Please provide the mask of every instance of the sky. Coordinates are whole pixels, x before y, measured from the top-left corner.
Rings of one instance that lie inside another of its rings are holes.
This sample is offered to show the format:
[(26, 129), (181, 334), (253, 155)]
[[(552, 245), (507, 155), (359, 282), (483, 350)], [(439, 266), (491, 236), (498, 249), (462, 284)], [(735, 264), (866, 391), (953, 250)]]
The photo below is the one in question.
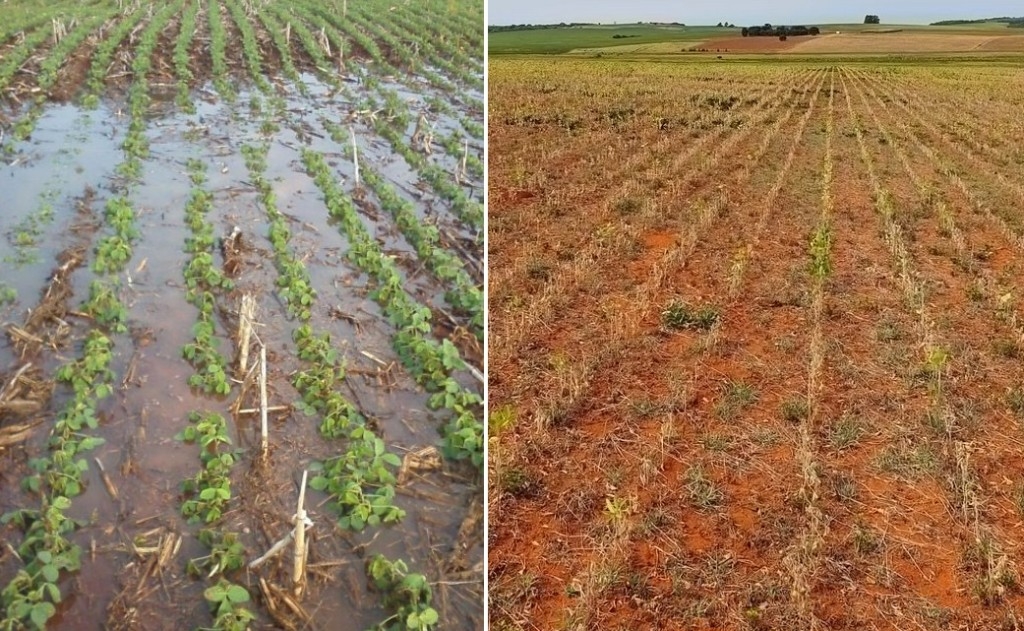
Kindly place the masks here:
[(665, 0), (488, 0), (488, 23), (492, 25), (525, 24), (543, 24), (565, 22), (680, 22), (692, 25), (703, 25), (727, 22), (740, 26), (767, 23), (779, 24), (860, 23), (866, 14), (878, 14), (884, 24), (923, 24), (946, 19), (969, 19), (1024, 15), (1024, 4), (1019, 0), (975, 0), (969, 3), (962, 0), (854, 0), (837, 2), (824, 0), (778, 0), (771, 2), (760, 0), (729, 0), (684, 2)]

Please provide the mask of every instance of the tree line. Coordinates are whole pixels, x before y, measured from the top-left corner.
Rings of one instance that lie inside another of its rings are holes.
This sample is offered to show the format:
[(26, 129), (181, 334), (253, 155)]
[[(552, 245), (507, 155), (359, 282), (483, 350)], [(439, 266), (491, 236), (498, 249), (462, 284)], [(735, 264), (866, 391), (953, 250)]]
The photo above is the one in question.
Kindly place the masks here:
[[(488, 25), (488, 32), (492, 33), (497, 32), (550, 29), (556, 29), (574, 27), (598, 27), (607, 25), (599, 23), (585, 23), (579, 22), (565, 23), (564, 22), (557, 24), (536, 24)], [(647, 24), (658, 26), (664, 26), (685, 27), (685, 23), (675, 22), (653, 22), (647, 23), (641, 22), (637, 22), (632, 24), (617, 24), (616, 26), (624, 27), (629, 26), (643, 26)]]
[(997, 17), (993, 18), (966, 20), (968, 19), (938, 21), (929, 24), (935, 26), (950, 26), (976, 24), (989, 22), (1004, 23), (1011, 27), (1021, 28), (1024, 27), (1024, 17)]
[(742, 37), (749, 37), (768, 36), (784, 38), (790, 36), (797, 36), (816, 35), (820, 34), (820, 29), (816, 26), (807, 27), (803, 25), (793, 26), (787, 26), (783, 25), (775, 26), (767, 23), (760, 26), (744, 27), (741, 31)]

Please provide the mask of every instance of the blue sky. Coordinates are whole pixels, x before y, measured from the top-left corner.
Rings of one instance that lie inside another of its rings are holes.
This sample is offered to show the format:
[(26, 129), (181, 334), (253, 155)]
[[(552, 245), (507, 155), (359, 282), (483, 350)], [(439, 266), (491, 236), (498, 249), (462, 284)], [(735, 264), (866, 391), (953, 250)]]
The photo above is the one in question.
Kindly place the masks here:
[(970, 19), (1000, 16), (1024, 16), (1024, 4), (1019, 0), (984, 0), (969, 2), (962, 0), (854, 0), (843, 2), (831, 2), (824, 0), (777, 0), (771, 3), (760, 0), (733, 0), (682, 2), (667, 0), (488, 0), (488, 23), (494, 25), (530, 23), (589, 22), (633, 22), (640, 21), (681, 22), (694, 25), (713, 24), (723, 21), (741, 25), (770, 23), (783, 24), (844, 23), (861, 22), (866, 14), (878, 14), (883, 23), (920, 24), (946, 19)]

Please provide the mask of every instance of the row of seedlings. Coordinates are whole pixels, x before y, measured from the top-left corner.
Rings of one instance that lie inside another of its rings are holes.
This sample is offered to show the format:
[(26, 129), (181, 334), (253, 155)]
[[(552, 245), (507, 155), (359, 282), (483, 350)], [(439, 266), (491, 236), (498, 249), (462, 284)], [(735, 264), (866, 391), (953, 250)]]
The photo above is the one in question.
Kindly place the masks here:
[[(299, 13), (325, 30), (329, 37), (332, 31), (339, 40), (342, 32), (353, 40), (358, 46), (368, 53), (383, 75), (402, 77), (408, 82), (408, 76), (390, 64), (375, 40), (349, 22), (321, 7), (305, 7), (300, 5), (298, 9)], [(483, 126), (466, 118), (460, 117), (460, 122), (468, 134), (477, 139), (483, 139)], [(400, 98), (392, 90), (381, 94), (394, 111), (402, 111), (406, 109)], [(362, 79), (369, 88), (380, 89), (380, 81), (375, 73), (364, 74)], [(442, 186), (446, 179), (438, 179), (435, 172), (419, 174), (434, 187)], [(438, 98), (435, 103), (435, 108), (445, 112), (454, 113)], [(436, 191), (443, 197), (456, 194), (453, 189), (446, 188)], [(482, 104), (469, 104), (473, 108), (483, 112)], [(375, 111), (376, 107), (371, 102), (369, 111)], [(459, 198), (449, 200), (461, 205)], [(454, 157), (461, 157), (464, 152), (458, 152)], [(409, 85), (415, 90), (420, 86)], [(420, 165), (414, 165), (419, 171)]]
[(208, 25), (210, 36), (210, 47), (213, 82), (216, 91), (229, 103), (234, 101), (236, 92), (229, 81), (229, 76), (226, 58), (227, 34), (222, 18), (221, 4), (219, 0), (210, 0), (206, 9), (208, 13)]
[(58, 583), (62, 572), (77, 572), (81, 567), (82, 548), (69, 538), (80, 523), (68, 515), (73, 499), (84, 491), (83, 473), (89, 469), (83, 454), (102, 444), (104, 440), (89, 433), (99, 425), (98, 403), (113, 393), (114, 373), (110, 370), (113, 343), (99, 326), (87, 333), (80, 358), (66, 362), (56, 373), (57, 381), (69, 385), (74, 393), (58, 414), (48, 440), (49, 456), (31, 459), (29, 464), (34, 473), (22, 482), (25, 489), (41, 496), (39, 509), (21, 509), (4, 514), (3, 523), (15, 523), (26, 532), (16, 551), (23, 566), (0, 592), (0, 602), (3, 606), (0, 629), (44, 628), (64, 598)]
[[(432, 63), (456, 79), (479, 90), (483, 89), (483, 65), (481, 61), (454, 44), (455, 37), (445, 20), (415, 18), (408, 11), (409, 5), (402, 5), (393, 15), (392, 25), (399, 30), (400, 35), (409, 39), (414, 38), (416, 33), (425, 33), (418, 41), (418, 45), (426, 47), (425, 54)], [(429, 32), (431, 28), (441, 31), (440, 33)]]
[[(441, 247), (440, 232), (437, 227), (423, 224), (419, 219), (412, 204), (400, 196), (394, 188), (371, 167), (364, 164), (361, 172), (366, 182), (376, 193), (384, 209), (391, 213), (399, 229), (431, 271), (443, 284), (452, 286), (445, 296), (447, 302), (457, 309), (469, 314), (471, 322), (470, 329), (482, 340), (484, 319), (482, 290), (467, 272), (463, 260)], [(295, 23), (294, 28), (303, 46), (318, 68), (330, 67), (323, 50), (308, 29), (300, 23)], [(345, 141), (345, 132), (339, 125), (325, 119), (323, 123), (333, 139), (343, 147), (347, 157), (353, 158), (353, 150)], [(337, 81), (325, 72), (324, 79), (336, 86)]]
[[(445, 294), (446, 301), (454, 307), (469, 314), (471, 318), (471, 330), (482, 340), (484, 321), (483, 299), (481, 287), (468, 273), (462, 260), (442, 246), (439, 229), (435, 226), (423, 223), (418, 216), (412, 203), (402, 197), (388, 181), (364, 161), (360, 165), (359, 175), (375, 193), (383, 208), (391, 214), (397, 227), (428, 268), (441, 283), (451, 288)], [(329, 120), (323, 120), (324, 125), (334, 141), (344, 148), (344, 152), (351, 160), (354, 156), (353, 149), (346, 141), (345, 129)]]
[(27, 139), (34, 129), (41, 115), (50, 90), (58, 81), (58, 73), (68, 56), (99, 27), (117, 14), (116, 8), (94, 14), (79, 23), (68, 33), (60, 39), (41, 63), (37, 79), (38, 94), (34, 100), (30, 109), (16, 124), (13, 131), (14, 140), (21, 141)]
[[(384, 442), (372, 429), (358, 409), (339, 392), (338, 387), (345, 375), (345, 365), (327, 334), (315, 332), (310, 324), (312, 305), (316, 297), (304, 265), (291, 250), (288, 220), (278, 211), (272, 185), (265, 177), (267, 146), (246, 146), (242, 150), (250, 176), (256, 187), (270, 223), (269, 236), (273, 249), (280, 295), (291, 315), (301, 322), (293, 334), (299, 358), (309, 365), (293, 375), (292, 383), (301, 397), (297, 405), (304, 413), (321, 416), (320, 432), (326, 438), (347, 440), (344, 453), (313, 465), (314, 476), (309, 481), (310, 487), (328, 494), (332, 510), (337, 513), (339, 528), (354, 531), (400, 521), (406, 513), (394, 504), (396, 479), (394, 471), (402, 462), (397, 455), (388, 451)], [(378, 628), (389, 628), (392, 620), (406, 621), (409, 629), (429, 629), (437, 620), (437, 613), (431, 606), (431, 587), (421, 574), (409, 574), (405, 562), (376, 555), (367, 563), (367, 571), (375, 587), (382, 595), (383, 605), (394, 613)]]
[[(25, 488), (41, 495), (41, 509), (15, 511), (4, 516), (6, 521), (16, 521), (26, 532), (17, 553), (24, 565), (0, 593), (5, 613), (0, 628), (18, 628), (24, 626), (43, 629), (63, 599), (58, 583), (62, 571), (75, 572), (81, 568), (81, 548), (68, 537), (80, 524), (67, 515), (73, 499), (83, 492), (83, 473), (88, 470), (88, 464), (81, 454), (103, 443), (102, 439), (88, 433), (99, 426), (99, 402), (113, 393), (114, 374), (111, 368), (114, 344), (108, 333), (122, 333), (127, 330), (127, 309), (118, 296), (117, 276), (125, 271), (132, 254), (132, 242), (137, 236), (134, 212), (127, 196), (116, 196), (107, 202), (104, 212), (105, 223), (112, 231), (94, 247), (93, 272), (104, 277), (90, 283), (89, 296), (80, 310), (94, 319), (96, 326), (87, 333), (80, 358), (67, 362), (57, 372), (57, 381), (70, 385), (73, 395), (58, 414), (49, 439), (50, 457), (33, 459), (30, 464), (35, 473), (24, 481)], [(139, 144), (126, 144), (124, 164), (140, 160)], [(150, 39), (144, 38), (139, 55), (149, 56), (155, 43), (155, 31)]]
[(270, 84), (264, 75), (260, 59), (259, 47), (256, 38), (255, 31), (245, 11), (239, 3), (234, 0), (224, 0), (226, 7), (241, 35), (243, 47), (243, 55), (249, 70), (252, 80), (261, 92), (268, 94), (272, 89)]
[(194, 74), (191, 69), (191, 53), (193, 42), (197, 32), (197, 24), (200, 7), (198, 0), (190, 0), (181, 17), (179, 34), (176, 40), (173, 55), (173, 62), (178, 80), (177, 85), (176, 105), (188, 114), (195, 114), (195, 107), (192, 101), (190, 86), (191, 82), (194, 78)]
[(140, 2), (130, 13), (126, 12), (124, 16), (107, 34), (104, 40), (95, 49), (86, 80), (86, 94), (83, 99), (83, 106), (88, 109), (92, 109), (98, 106), (100, 97), (104, 90), (106, 78), (116, 50), (121, 44), (137, 27), (146, 15)]
[[(213, 583), (203, 592), (214, 617), (213, 628), (226, 631), (243, 631), (256, 616), (245, 606), (251, 597), (244, 587), (228, 580), (225, 575), (243, 567), (242, 549), (236, 533), (213, 527), (222, 517), (232, 497), (230, 473), (238, 459), (224, 418), (220, 413), (195, 410), (190, 416), (190, 424), (177, 435), (178, 440), (198, 445), (201, 468), (197, 474), (182, 484), (185, 497), (181, 507), (182, 515), (191, 523), (201, 523), (206, 526), (199, 531), (199, 539), (210, 550), (208, 555), (189, 561), (189, 573), (204, 576)], [(196, 371), (188, 379), (189, 385), (210, 396), (226, 396), (232, 388), (227, 373), (229, 361), (219, 352), (215, 328), (216, 296), (234, 285), (214, 263), (215, 238), (213, 225), (207, 219), (214, 198), (203, 186), (205, 182), (205, 166), (200, 160), (190, 159), (187, 166), (192, 188), (184, 216), (191, 233), (185, 244), (189, 257), (183, 272), (186, 285), (186, 299), (198, 309), (197, 321), (193, 328), (193, 340), (183, 347), (182, 353)]]
[(7, 39), (18, 34), (24, 35), (24, 31), (33, 30), (45, 23), (49, 24), (59, 15), (64, 15), (77, 9), (79, 4), (65, 1), (50, 4), (44, 8), (27, 4), (11, 7), (5, 7), (5, 23), (0, 28), (0, 44), (5, 43)]
[(402, 276), (394, 260), (384, 255), (375, 239), (368, 232), (350, 198), (342, 192), (321, 153), (305, 148), (302, 153), (302, 161), (323, 195), (331, 217), (339, 221), (350, 243), (349, 258), (376, 281), (377, 287), (370, 295), (382, 308), (396, 332), (393, 337), (393, 344), (400, 360), (417, 382), (433, 394), (428, 401), (431, 408), (449, 410), (453, 417), (443, 430), (446, 456), (456, 460), (470, 460), (478, 469), (483, 463), (483, 428), (478, 416), (482, 400), (476, 392), (459, 384), (452, 375), (455, 371), (468, 369), (456, 346), (448, 339), (438, 342), (432, 338), (431, 310), (417, 301), (404, 290)]

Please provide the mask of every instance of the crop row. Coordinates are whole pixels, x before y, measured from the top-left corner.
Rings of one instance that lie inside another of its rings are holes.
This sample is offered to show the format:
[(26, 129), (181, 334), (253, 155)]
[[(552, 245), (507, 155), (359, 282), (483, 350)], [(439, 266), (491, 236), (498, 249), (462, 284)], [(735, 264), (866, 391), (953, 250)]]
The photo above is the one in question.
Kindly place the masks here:
[(86, 95), (83, 100), (83, 105), (88, 108), (92, 108), (99, 104), (99, 97), (103, 90), (106, 77), (115, 52), (120, 44), (136, 27), (146, 14), (140, 3), (131, 13), (124, 16), (106, 35), (102, 42), (96, 47), (86, 80)]
[(220, 0), (210, 0), (207, 6), (208, 27), (210, 35), (210, 46), (213, 83), (218, 93), (228, 102), (233, 102), (235, 95), (235, 91), (228, 79), (228, 71), (226, 58), (227, 34), (223, 21)]
[[(270, 219), (270, 234), (285, 302), (302, 323), (293, 333), (298, 356), (307, 366), (293, 374), (292, 383), (302, 399), (295, 406), (307, 414), (321, 416), (320, 432), (325, 438), (346, 440), (345, 450), (342, 454), (314, 464), (309, 468), (316, 474), (309, 481), (310, 488), (329, 494), (331, 507), (338, 515), (338, 524), (342, 529), (357, 531), (401, 520), (406, 513), (394, 504), (396, 479), (393, 471), (401, 464), (400, 458), (387, 450), (384, 441), (374, 433), (356, 407), (339, 392), (339, 384), (345, 377), (345, 367), (328, 334), (315, 332), (309, 323), (311, 305), (316, 293), (302, 290), (298, 308), (293, 309), (296, 294), (289, 292), (298, 280), (305, 289), (309, 284), (303, 264), (292, 253), (288, 244), (290, 236), (284, 218), (277, 209), (271, 186), (264, 176), (266, 147), (244, 146), (243, 150), (250, 175), (260, 193), (262, 203)], [(382, 596), (384, 606), (395, 613), (376, 627), (382, 629), (430, 629), (437, 620), (437, 613), (431, 606), (431, 588), (423, 575), (408, 573), (404, 561), (393, 561), (377, 554), (367, 566), (367, 572)]]
[(246, 146), (242, 148), (250, 175), (261, 195), (261, 202), (270, 219), (269, 237), (274, 249), (280, 293), (290, 312), (302, 322), (293, 335), (300, 359), (311, 364), (310, 368), (298, 371), (293, 378), (293, 384), (302, 399), (300, 406), (306, 413), (321, 415), (320, 433), (329, 438), (347, 439), (346, 452), (317, 466), (318, 475), (311, 480), (311, 487), (329, 493), (343, 529), (361, 530), (367, 525), (395, 522), (404, 517), (404, 511), (393, 505), (395, 477), (391, 469), (400, 465), (400, 458), (386, 450), (384, 443), (368, 426), (357, 408), (338, 391), (338, 384), (344, 377), (344, 365), (327, 334), (317, 334), (309, 324), (315, 292), (311, 287), (306, 267), (292, 252), (289, 244), (290, 234), (286, 219), (277, 209), (272, 187), (264, 176), (266, 147)]
[(3, 589), (0, 598), (5, 609), (0, 629), (13, 629), (25, 626), (42, 629), (56, 612), (56, 606), (63, 601), (58, 581), (62, 571), (75, 572), (81, 568), (81, 548), (68, 538), (79, 524), (67, 515), (72, 499), (83, 492), (82, 474), (89, 469), (83, 454), (104, 442), (88, 433), (99, 425), (97, 403), (112, 393), (113, 372), (109, 368), (112, 358), (112, 341), (98, 329), (90, 332), (85, 339), (81, 358), (67, 362), (57, 372), (57, 380), (72, 387), (73, 395), (58, 414), (48, 442), (49, 457), (34, 458), (29, 462), (34, 473), (22, 483), (27, 490), (42, 495), (39, 510), (20, 509), (4, 515), (1, 521), (17, 523), (26, 532), (17, 549), (18, 556), (24, 565)]
[[(438, 280), (453, 287), (446, 294), (446, 300), (457, 309), (467, 312), (471, 318), (471, 325), (478, 338), (482, 339), (484, 317), (482, 291), (466, 271), (462, 259), (441, 247), (439, 229), (435, 226), (425, 224), (417, 215), (414, 206), (402, 197), (386, 180), (364, 161), (360, 166), (360, 174), (376, 194), (383, 208), (391, 214), (398, 228)], [(343, 147), (346, 155), (352, 159), (352, 148), (345, 140), (345, 133), (339, 125), (324, 119), (324, 124), (333, 139)]]
[(75, 51), (86, 38), (93, 34), (94, 30), (117, 13), (115, 8), (92, 16), (79, 24), (69, 33), (62, 38), (49, 52), (46, 58), (41, 62), (37, 82), (41, 92), (34, 100), (30, 111), (19, 120), (14, 129), (13, 137), (17, 140), (24, 140), (31, 134), (41, 114), (47, 99), (46, 95), (58, 80), (58, 73), (68, 56)]
[[(930, 312), (936, 309), (933, 296), (925, 289), (925, 280), (914, 263), (909, 242), (915, 236), (889, 227), (898, 217), (893, 195), (877, 179), (880, 170), (865, 152), (863, 139), (866, 134), (858, 121), (854, 127), (862, 153), (862, 158), (878, 198), (876, 205), (885, 223), (889, 247), (904, 283), (908, 309), (919, 322), (919, 344), (922, 350), (922, 363), (918, 375), (927, 382), (929, 409), (926, 414), (927, 423), (939, 432), (943, 445), (940, 454), (944, 470), (951, 472), (948, 486), (944, 485), (948, 502), (957, 509), (949, 512), (974, 541), (973, 554), (981, 554), (983, 562), (971, 564), (978, 573), (972, 589), (984, 604), (991, 604), (1003, 598), (1005, 592), (1016, 584), (1017, 577), (1004, 552), (1007, 548), (987, 514), (980, 512), (978, 507), (988, 503), (981, 495), (982, 486), (979, 482), (979, 468), (969, 464), (974, 438), (959, 426), (944, 376), (953, 373), (948, 383), (952, 384), (974, 369), (953, 368), (951, 345), (940, 332), (942, 325)], [(902, 141), (888, 130), (855, 78), (842, 76), (848, 111), (854, 117), (850, 93), (855, 93), (888, 147), (901, 164), (907, 177), (916, 189), (921, 203), (932, 206), (951, 239), (960, 232), (944, 201), (937, 198), (932, 188), (915, 169), (902, 146)], [(887, 103), (868, 87), (868, 91), (882, 109), (889, 111)], [(982, 276), (969, 259), (961, 265), (963, 270)], [(976, 289), (971, 290), (983, 295), (992, 288)], [(921, 141), (910, 132), (911, 142)], [(925, 151), (932, 159), (935, 154)]]
[(123, 144), (127, 159), (119, 166), (118, 172), (131, 180), (137, 179), (141, 174), (141, 160), (149, 155), (149, 144), (145, 134), (147, 112), (151, 101), (147, 76), (153, 61), (152, 56), (159, 34), (174, 15), (180, 13), (184, 0), (178, 0), (168, 4), (154, 17), (141, 34), (132, 64), (134, 80), (129, 91), (129, 111), (131, 117), (127, 135)]
[(467, 369), (456, 348), (447, 338), (439, 343), (431, 338), (432, 332), (430, 309), (417, 302), (404, 290), (402, 277), (394, 260), (384, 255), (377, 243), (368, 232), (352, 202), (339, 188), (321, 153), (304, 148), (301, 158), (308, 173), (315, 181), (323, 196), (331, 217), (339, 221), (350, 243), (348, 258), (373, 278), (377, 285), (370, 296), (380, 305), (391, 323), (397, 330), (393, 337), (393, 345), (403, 364), (416, 380), (432, 394), (429, 403), (433, 409), (448, 409), (454, 415), (444, 430), (445, 453), (453, 459), (469, 459), (477, 468), (483, 464), (483, 427), (477, 416), (482, 401), (476, 393), (460, 385), (451, 375), (454, 371)]
[(50, 3), (44, 7), (39, 7), (28, 4), (22, 4), (5, 8), (5, 23), (0, 28), (0, 44), (5, 43), (8, 38), (18, 33), (35, 29), (44, 24), (50, 24), (51, 20), (58, 16), (76, 8), (77, 3), (65, 1)]
[(14, 75), (22, 65), (31, 55), (37, 47), (43, 44), (51, 34), (50, 25), (45, 25), (25, 35), (21, 42), (13, 48), (5, 52), (4, 58), (0, 63), (0, 90), (4, 90)]
[(179, 35), (175, 43), (173, 58), (175, 69), (178, 79), (178, 87), (176, 99), (177, 105), (188, 113), (194, 113), (195, 107), (192, 102), (190, 85), (194, 77), (191, 67), (191, 49), (197, 30), (197, 20), (200, 7), (199, 0), (190, 0), (181, 17)]
[(82, 311), (92, 317), (98, 325), (86, 335), (81, 358), (67, 362), (56, 373), (57, 380), (70, 386), (74, 395), (58, 415), (49, 440), (49, 458), (35, 458), (31, 463), (35, 474), (26, 479), (25, 488), (43, 497), (40, 510), (20, 510), (7, 515), (8, 520), (15, 520), (27, 531), (19, 549), (19, 555), (25, 565), (2, 591), (5, 616), (0, 628), (16, 628), (24, 624), (42, 629), (61, 601), (61, 593), (56, 581), (61, 571), (77, 571), (80, 567), (81, 549), (66, 537), (78, 526), (66, 513), (75, 497), (82, 492), (82, 473), (88, 469), (88, 463), (80, 454), (101, 444), (103, 440), (89, 435), (88, 430), (98, 427), (98, 403), (112, 393), (114, 375), (110, 368), (113, 355), (113, 342), (102, 329), (115, 333), (126, 331), (127, 310), (117, 295), (118, 286), (114, 276), (124, 271), (131, 256), (131, 242), (137, 235), (134, 213), (127, 198), (119, 196), (108, 200), (104, 212), (105, 223), (113, 232), (96, 244), (93, 270), (107, 277), (90, 283), (89, 298), (83, 303)]
[[(94, 249), (93, 270), (103, 277), (93, 280), (81, 311), (92, 317), (97, 326), (86, 335), (81, 358), (67, 363), (56, 372), (57, 381), (69, 384), (74, 396), (59, 413), (49, 441), (50, 457), (34, 459), (32, 465), (36, 473), (25, 481), (26, 489), (42, 495), (42, 508), (37, 511), (20, 510), (10, 514), (26, 531), (19, 554), (26, 565), (3, 590), (5, 617), (0, 628), (15, 628), (26, 624), (41, 629), (55, 613), (62, 596), (56, 582), (62, 570), (77, 571), (80, 567), (80, 549), (66, 538), (77, 525), (66, 514), (72, 499), (82, 492), (82, 473), (89, 468), (81, 454), (101, 443), (100, 439), (88, 435), (87, 430), (96, 428), (99, 421), (97, 410), (98, 402), (112, 393), (113, 372), (109, 368), (113, 354), (113, 342), (104, 331), (121, 334), (127, 330), (127, 309), (119, 299), (117, 276), (125, 270), (132, 255), (132, 242), (138, 235), (132, 206), (127, 195), (110, 198), (104, 209), (105, 223), (111, 232), (99, 241)], [(131, 101), (131, 130), (124, 146), (126, 158), (118, 167), (120, 172), (137, 175), (139, 161), (148, 153), (143, 134), (148, 96), (145, 81), (158, 31), (181, 2), (166, 7), (141, 35), (139, 54), (133, 65), (136, 74)]]
[(393, 19), (396, 26), (400, 26), (405, 34), (421, 33), (422, 40), (431, 45), (436, 46), (436, 50), (429, 48), (427, 53), (432, 60), (440, 58), (450, 62), (454, 66), (451, 71), (453, 75), (470, 84), (482, 89), (483, 64), (481, 59), (458, 45), (459, 35), (455, 33), (449, 20), (437, 20), (432, 16), (414, 15), (411, 5), (400, 5), (394, 13)]
[[(232, 283), (213, 263), (214, 227), (206, 218), (212, 207), (212, 195), (204, 189), (205, 167), (200, 160), (190, 159), (187, 166), (193, 188), (184, 213), (190, 232), (185, 248), (189, 258), (183, 270), (188, 299), (198, 310), (193, 341), (183, 346), (182, 355), (192, 363), (195, 371), (189, 378), (189, 384), (209, 394), (219, 396), (228, 395), (231, 387), (227, 377), (227, 359), (216, 349), (215, 320), (216, 295), (232, 287)], [(201, 468), (195, 476), (183, 482), (182, 487), (185, 496), (181, 508), (182, 515), (191, 523), (200, 522), (210, 525), (220, 521), (232, 497), (230, 473), (238, 458), (227, 430), (227, 424), (222, 414), (197, 410), (191, 413), (188, 425), (177, 436), (178, 440), (198, 445)], [(211, 550), (208, 555), (191, 561), (188, 568), (192, 574), (217, 581), (203, 592), (214, 616), (213, 628), (225, 631), (243, 631), (256, 616), (244, 606), (249, 600), (248, 590), (224, 578), (224, 574), (241, 568), (243, 560), (237, 534), (213, 528), (204, 528), (198, 538)]]

